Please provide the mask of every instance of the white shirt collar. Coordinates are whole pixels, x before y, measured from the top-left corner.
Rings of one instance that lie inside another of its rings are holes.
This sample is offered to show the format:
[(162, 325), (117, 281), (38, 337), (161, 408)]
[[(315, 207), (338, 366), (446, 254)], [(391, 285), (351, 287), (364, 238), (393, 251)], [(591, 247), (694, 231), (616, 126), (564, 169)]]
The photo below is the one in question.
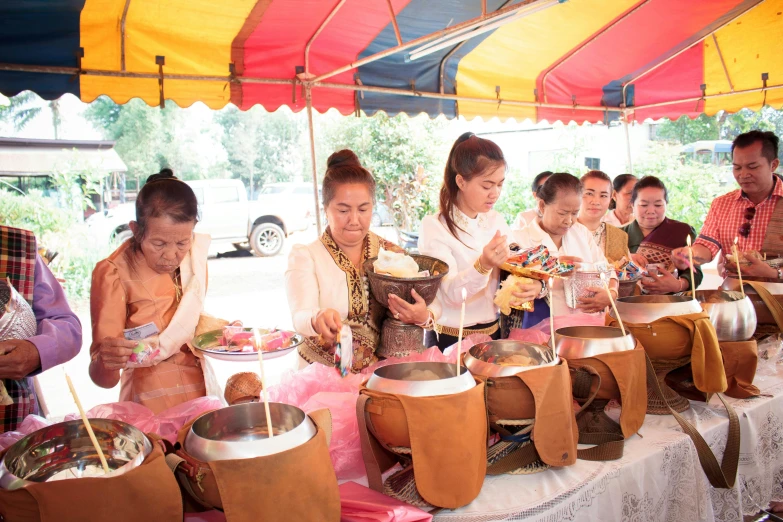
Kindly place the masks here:
[(477, 228), (486, 229), (488, 226), (488, 217), (486, 213), (478, 213), (476, 218), (472, 219), (470, 218), (461, 211), (455, 205), (452, 210), (452, 218), (457, 225), (465, 231), (472, 224), (476, 224)]

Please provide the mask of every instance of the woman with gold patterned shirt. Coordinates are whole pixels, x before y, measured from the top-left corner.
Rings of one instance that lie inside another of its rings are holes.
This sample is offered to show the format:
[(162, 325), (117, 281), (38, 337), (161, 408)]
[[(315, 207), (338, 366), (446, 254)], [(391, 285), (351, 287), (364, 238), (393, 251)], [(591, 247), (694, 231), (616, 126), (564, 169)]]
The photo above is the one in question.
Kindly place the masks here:
[[(295, 245), (292, 249), (286, 274), (286, 290), (295, 330), (307, 338), (299, 347), (299, 354), (308, 363), (316, 362), (331, 366), (334, 362), (335, 339), (344, 324), (350, 325), (353, 336), (353, 371), (357, 372), (377, 361), (376, 350), (379, 345), (384, 309), (372, 296), (363, 268), (364, 261), (377, 256), (380, 248), (401, 252), (400, 248), (370, 231), (376, 185), (373, 176), (362, 166), (354, 153), (347, 149), (330, 155), (322, 186), (323, 202), (329, 225), (318, 241), (305, 245)], [(438, 306), (436, 302), (428, 309), (423, 299), (413, 290), (414, 304), (410, 304), (396, 296), (389, 295), (389, 309), (396, 319), (405, 323), (429, 326), (438, 317)]]

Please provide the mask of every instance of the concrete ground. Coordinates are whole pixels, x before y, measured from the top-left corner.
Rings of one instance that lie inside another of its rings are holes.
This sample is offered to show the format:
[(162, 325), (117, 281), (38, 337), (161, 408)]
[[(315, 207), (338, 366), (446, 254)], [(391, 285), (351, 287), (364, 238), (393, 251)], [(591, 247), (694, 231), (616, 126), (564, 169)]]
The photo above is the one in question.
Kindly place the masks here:
[[(310, 230), (293, 234), (289, 237), (281, 253), (274, 257), (259, 258), (248, 255), (244, 257), (211, 257), (208, 263), (209, 287), (206, 304), (206, 312), (228, 320), (240, 320), (247, 326), (292, 330), (291, 319), (284, 288), (284, 275), (290, 250), (293, 244), (313, 242), (318, 235), (313, 226)], [(116, 402), (119, 397), (119, 386), (109, 390), (100, 388), (93, 384), (88, 375), (89, 357), (89, 347), (91, 343), (89, 309), (87, 302), (75, 306), (84, 328), (84, 338), (82, 351), (65, 366), (73, 381), (85, 410), (102, 403)], [(38, 379), (49, 416), (56, 419), (77, 410), (68, 390), (62, 371), (58, 368), (41, 375)], [(269, 386), (277, 382), (286, 370), (298, 368), (298, 357), (295, 351), (282, 357), (268, 361), (265, 371)], [(215, 361), (213, 365), (219, 381), (223, 383), (232, 374), (241, 371), (257, 371), (257, 363), (238, 363)], [(717, 288), (721, 281), (717, 274), (714, 266), (705, 268), (705, 277), (701, 288)], [(396, 243), (396, 233), (392, 227), (380, 227), (372, 230)], [(234, 251), (231, 245), (218, 245), (213, 245), (211, 254)]]

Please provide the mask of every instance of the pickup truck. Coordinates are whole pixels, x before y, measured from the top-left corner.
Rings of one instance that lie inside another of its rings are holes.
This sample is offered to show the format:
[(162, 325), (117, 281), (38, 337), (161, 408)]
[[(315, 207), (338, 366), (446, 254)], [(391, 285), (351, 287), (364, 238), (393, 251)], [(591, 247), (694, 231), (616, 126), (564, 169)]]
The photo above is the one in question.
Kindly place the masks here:
[[(230, 179), (185, 181), (195, 192), (199, 205), (199, 221), (196, 227), (196, 232), (209, 234), (215, 242), (231, 242), (237, 248), (243, 248), (247, 244), (257, 256), (274, 256), (282, 249), (285, 238), (293, 232), (306, 230), (312, 220), (312, 205), (293, 204), (284, 197), (266, 198), (262, 201), (248, 201), (246, 189), (240, 180)], [(135, 203), (126, 203), (108, 210), (105, 215), (97, 214), (87, 219), (90, 227), (99, 230), (98, 234), (118, 243), (130, 238), (131, 234), (128, 223), (135, 218)]]

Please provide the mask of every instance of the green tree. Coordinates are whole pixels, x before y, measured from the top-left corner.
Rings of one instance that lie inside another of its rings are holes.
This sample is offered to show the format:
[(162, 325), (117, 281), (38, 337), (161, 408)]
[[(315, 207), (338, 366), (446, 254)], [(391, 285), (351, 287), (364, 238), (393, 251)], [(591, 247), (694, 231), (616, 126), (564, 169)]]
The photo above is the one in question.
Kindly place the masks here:
[(663, 144), (652, 144), (646, 155), (634, 164), (634, 174), (639, 177), (650, 175), (660, 178), (667, 187), (669, 202), (667, 208), (667, 217), (687, 223), (694, 227), (698, 232), (701, 228), (712, 201), (718, 196), (736, 188), (732, 181), (729, 168), (681, 159), (678, 146)]
[(327, 153), (346, 148), (353, 150), (361, 162), (375, 177), (377, 184), (377, 198), (392, 210), (397, 225), (406, 230), (415, 230), (424, 216), (438, 210), (437, 195), (442, 179), (443, 164), (448, 153), (448, 145), (441, 137), (445, 125), (443, 120), (431, 120), (425, 114), (412, 118), (402, 114), (391, 118), (382, 112), (370, 117), (349, 118), (333, 114), (320, 117), (316, 137), (322, 142), (321, 167)]
[(260, 105), (245, 111), (241, 111), (231, 104), (217, 113), (216, 121), (222, 128), (222, 143), (228, 155), (229, 168), (234, 177), (241, 179), (248, 185), (251, 196), (266, 183), (280, 181), (289, 181), (302, 175), (309, 163), (308, 145), (306, 141), (306, 121), (304, 113), (294, 114), (286, 108), (282, 108), (273, 113), (267, 113)]
[(128, 167), (130, 176), (138, 176), (143, 179), (165, 167), (172, 168), (176, 175), (184, 179), (198, 179), (225, 176), (228, 161), (225, 150), (221, 144), (222, 128), (215, 123), (213, 113), (207, 109), (199, 110), (194, 108), (182, 109), (170, 102), (164, 109), (150, 107), (139, 99), (133, 99), (124, 105), (118, 105), (106, 97), (100, 97), (90, 104), (84, 116), (109, 139), (117, 141), (115, 148)]
[(720, 138), (720, 128), (718, 120), (715, 116), (708, 116), (702, 114), (692, 120), (688, 116), (683, 116), (674, 121), (666, 119), (658, 126), (656, 133), (657, 139), (667, 141), (672, 141), (684, 144), (688, 144), (702, 140), (716, 140)]
[[(42, 112), (43, 108), (41, 99), (34, 93), (30, 91), (24, 91), (16, 96), (9, 98), (3, 98), (9, 102), (0, 104), (0, 121), (8, 121), (12, 123), (16, 131), (20, 131), (25, 127)], [(51, 113), (52, 123), (54, 134), (54, 139), (59, 139), (59, 130), (62, 124), (62, 114), (60, 110), (59, 100), (53, 100), (46, 103)]]

